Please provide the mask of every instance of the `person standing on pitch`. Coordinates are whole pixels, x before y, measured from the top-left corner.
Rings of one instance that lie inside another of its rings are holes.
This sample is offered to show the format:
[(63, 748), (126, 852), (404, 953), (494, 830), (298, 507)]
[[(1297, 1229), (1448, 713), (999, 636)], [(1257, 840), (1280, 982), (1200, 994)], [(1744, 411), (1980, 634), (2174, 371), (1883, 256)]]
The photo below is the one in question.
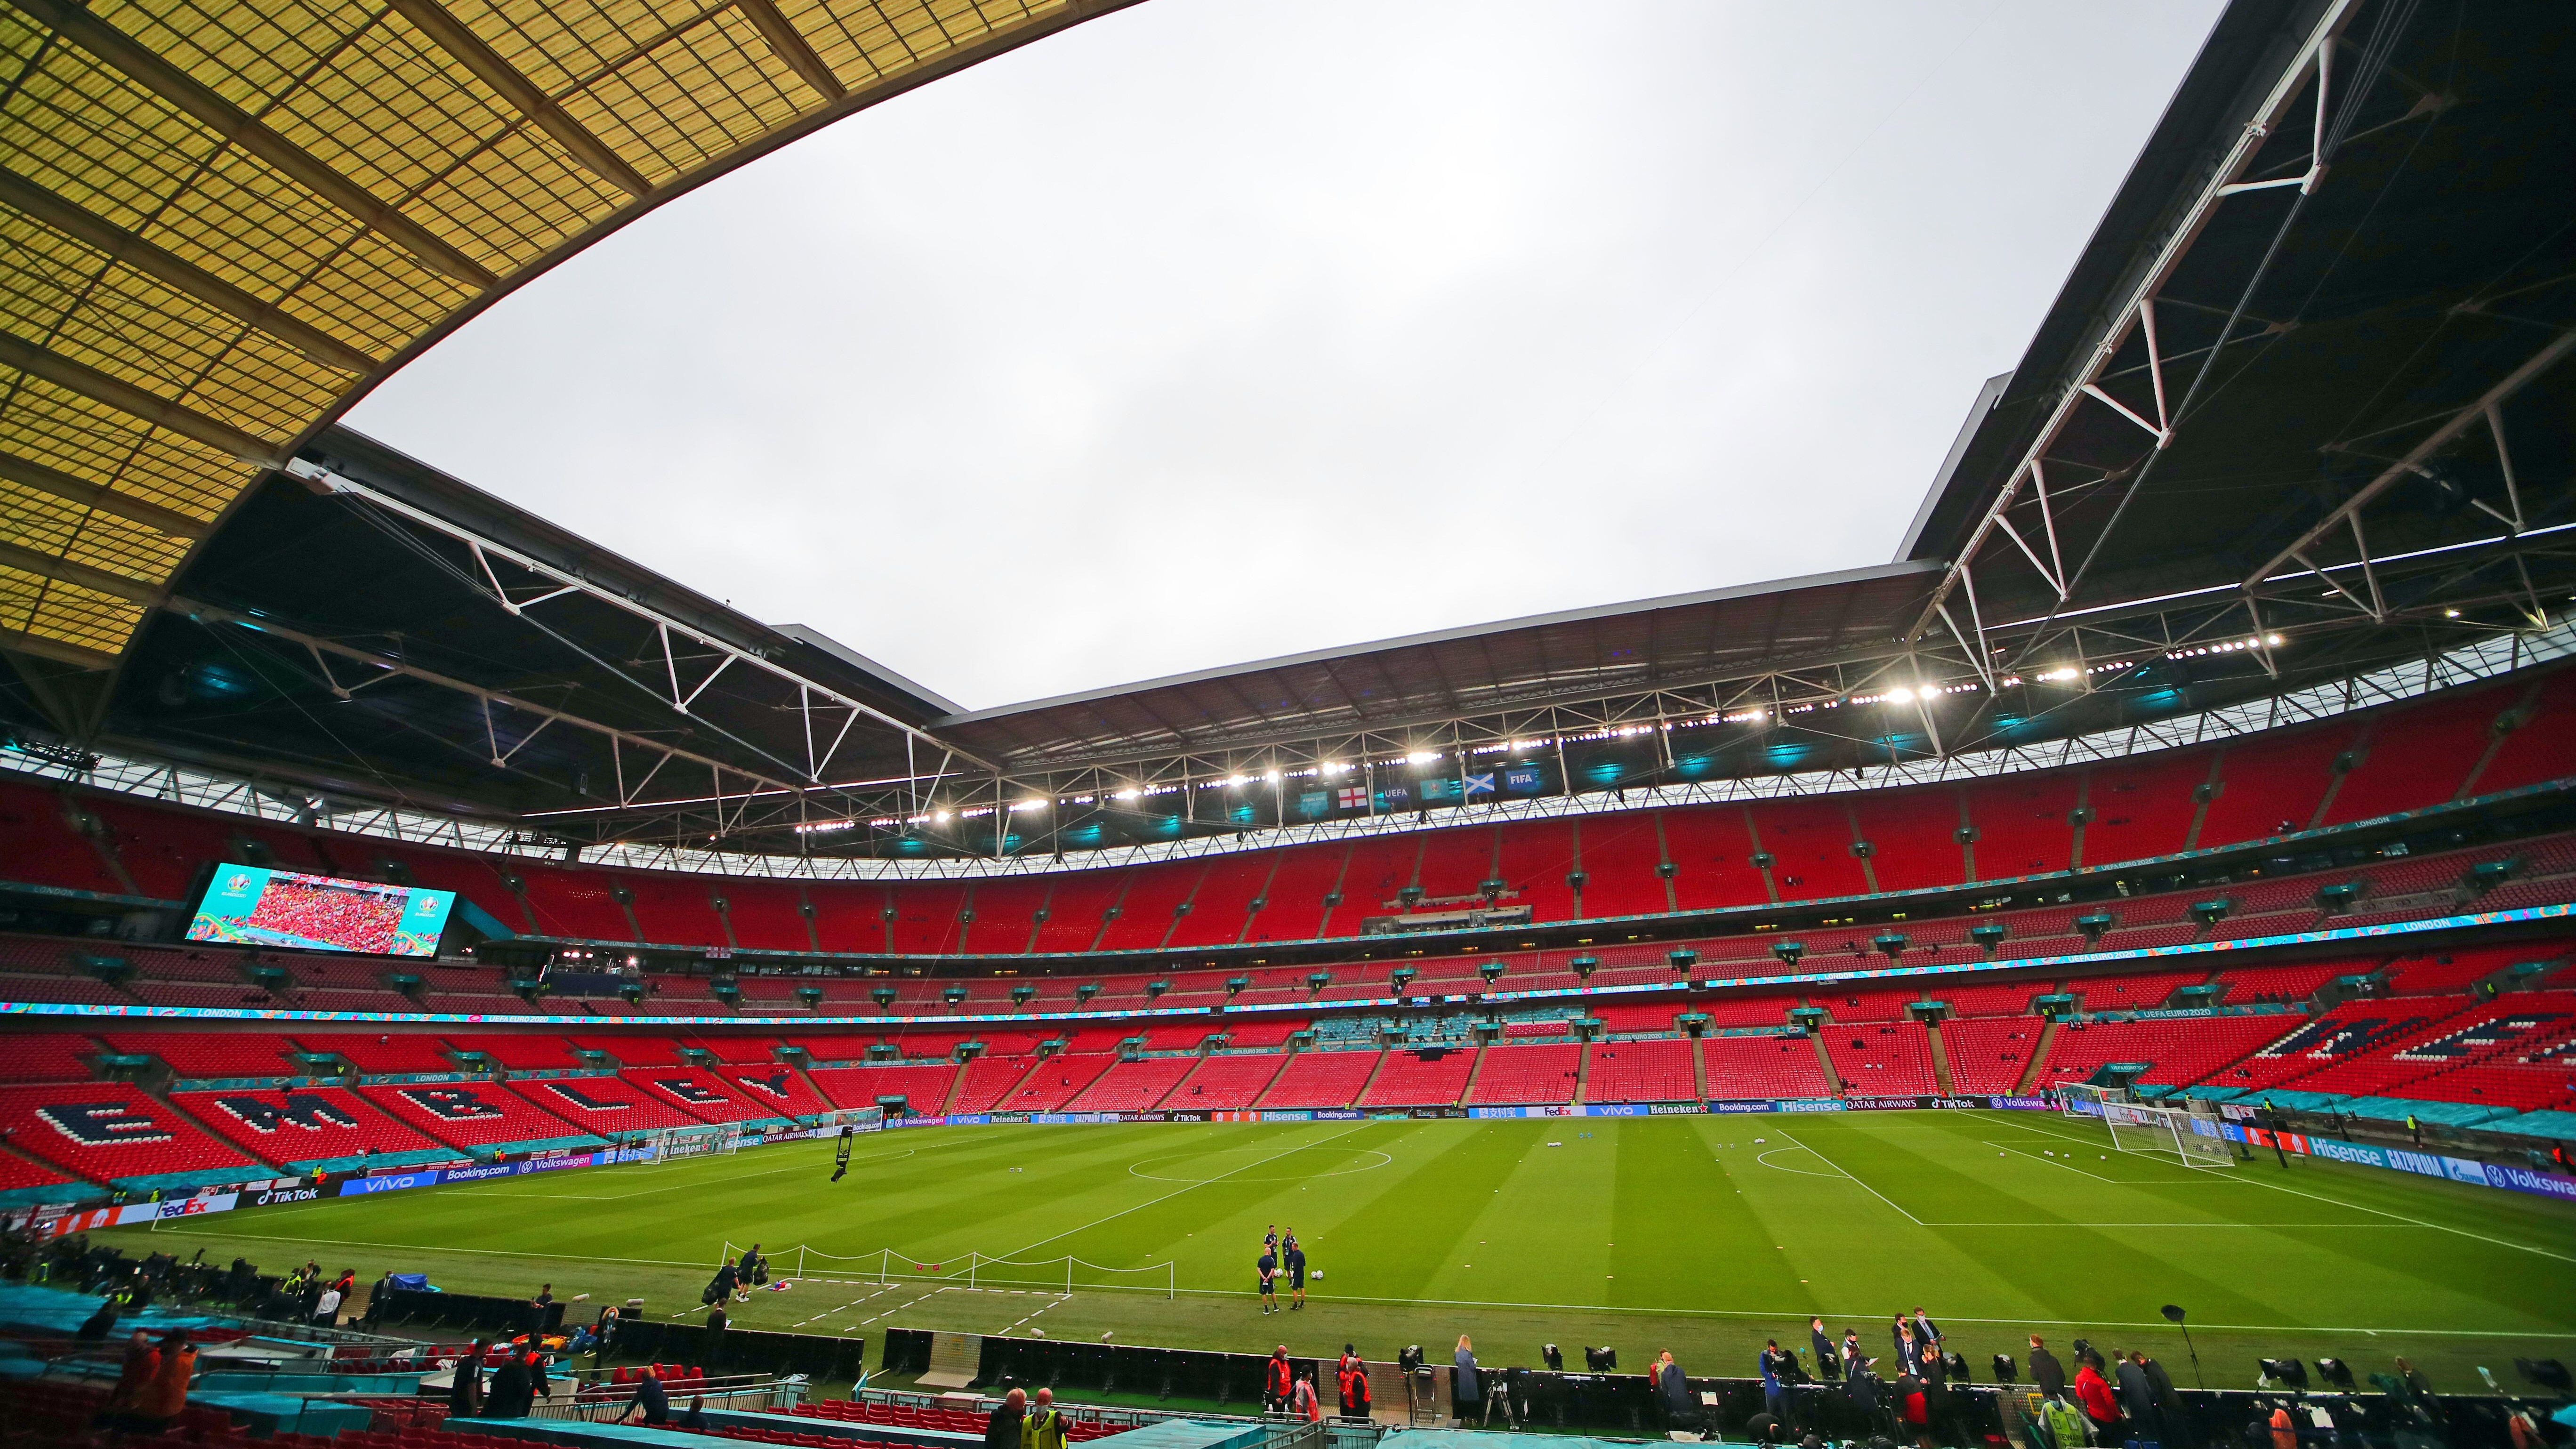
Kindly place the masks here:
[(1832, 1381), (1840, 1377), (1838, 1351), (1833, 1339), (1823, 1325), (1820, 1317), (1810, 1317), (1810, 1338), (1817, 1376), (1820, 1380)]
[(1941, 1350), (1942, 1335), (1936, 1324), (1930, 1319), (1919, 1304), (1913, 1309), (1910, 1320), (1923, 1353), (1927, 1358), (1937, 1356)]
[(1291, 1297), (1290, 1310), (1299, 1310), (1305, 1306), (1307, 1259), (1292, 1230), (1284, 1238), (1284, 1265), (1290, 1280)]
[(1841, 1346), (1841, 1363), (1842, 1377), (1847, 1381), (1866, 1371), (1870, 1365), (1861, 1348), (1856, 1329), (1847, 1328)]
[(1279, 1263), (1274, 1253), (1267, 1251), (1257, 1260), (1258, 1288), (1264, 1316), (1279, 1310), (1275, 1292)]

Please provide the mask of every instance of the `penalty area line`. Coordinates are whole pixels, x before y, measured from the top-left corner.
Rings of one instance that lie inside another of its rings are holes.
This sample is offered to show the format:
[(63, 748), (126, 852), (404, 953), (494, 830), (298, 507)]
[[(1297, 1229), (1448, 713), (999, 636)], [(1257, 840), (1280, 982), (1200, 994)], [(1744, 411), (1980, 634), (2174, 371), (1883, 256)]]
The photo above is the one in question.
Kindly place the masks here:
[[(2244, 1173), (2232, 1172), (2213, 1179), (2274, 1190), (2330, 1205), (2368, 1213), (2424, 1229), (2444, 1232), (2497, 1246), (2526, 1252), (2564, 1262), (2576, 1262), (2576, 1257), (2527, 1244), (2491, 1236), (2324, 1194), (2302, 1190)], [(2052, 1132), (2070, 1141), (2084, 1140)], [(2037, 1130), (2046, 1131), (2035, 1124), (2024, 1124)]]

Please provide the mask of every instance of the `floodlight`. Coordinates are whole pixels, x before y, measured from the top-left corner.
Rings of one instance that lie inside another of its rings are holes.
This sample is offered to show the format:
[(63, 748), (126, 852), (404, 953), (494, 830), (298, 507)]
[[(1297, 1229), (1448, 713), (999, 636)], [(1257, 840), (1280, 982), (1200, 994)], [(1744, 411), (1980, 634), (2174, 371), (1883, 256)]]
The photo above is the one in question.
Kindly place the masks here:
[(1886, 698), (1889, 703), (1911, 703), (1915, 698), (1915, 690), (1905, 686), (1898, 686), (1887, 693)]
[(1423, 765), (1435, 763), (1441, 758), (1437, 751), (1416, 751), (1410, 753), (1405, 757), (1407, 763), (1415, 765)]

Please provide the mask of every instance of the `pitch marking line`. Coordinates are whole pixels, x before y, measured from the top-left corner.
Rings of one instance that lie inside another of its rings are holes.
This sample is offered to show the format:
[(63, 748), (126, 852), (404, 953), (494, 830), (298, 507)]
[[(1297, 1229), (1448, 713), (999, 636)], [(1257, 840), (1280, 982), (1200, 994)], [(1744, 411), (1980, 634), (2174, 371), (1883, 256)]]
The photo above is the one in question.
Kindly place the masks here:
[[(1310, 1174), (1305, 1179), (1247, 1179), (1252, 1181), (1275, 1182), (1308, 1181), (1375, 1170), (1392, 1165), (1395, 1158), (1381, 1150), (1363, 1150), (1362, 1157), (1375, 1156), (1379, 1161), (1361, 1166)], [(1196, 1184), (1217, 1179), (1190, 1179), (1164, 1176), (1138, 1170), (1146, 1163), (1180, 1160), (1185, 1154), (1160, 1157), (1150, 1157), (1128, 1165), (1129, 1175), (1148, 1180)]]
[(1192, 1182), (1177, 1189), (1071, 1229), (1041, 1239), (1011, 1253), (1000, 1255), (998, 1262), (1021, 1258), (1036, 1248), (1089, 1230), (1114, 1220), (1226, 1179), (1236, 1174), (1312, 1148), (1327, 1145), (1371, 1125), (1362, 1123), (1315, 1142), (1303, 1143), (1210, 1178)]
[[(2576, 1262), (2576, 1257), (2521, 1243), (2477, 1233), (2342, 1199), (2303, 1190), (2264, 1180), (2260, 1176), (2232, 1175), (2211, 1179), (2216, 1181), (2233, 1182), (2275, 1190), (2331, 1205), (2369, 1213), (2422, 1228), (2446, 1232), (2499, 1246), (2527, 1252), (2565, 1262)], [(2084, 1141), (2064, 1133), (2052, 1133), (2070, 1141)], [(2032, 1130), (2049, 1131), (2034, 1124), (2024, 1124)]]
[(1757, 1156), (1756, 1160), (1758, 1164), (1780, 1171), (1794, 1174), (1830, 1178), (1838, 1176), (1848, 1176), (1838, 1169), (1834, 1172), (1816, 1172), (1772, 1163), (1769, 1159), (1777, 1153), (1792, 1151), (1806, 1151), (1813, 1154), (1813, 1149), (1802, 1146), (1797, 1147), (1773, 1149)]
[(1784, 1129), (1780, 1129), (1780, 1135), (1787, 1137), (1795, 1145), (1808, 1151), (1847, 1180), (1857, 1185), (1918, 1226), (1928, 1226), (1920, 1219), (1823, 1154), (1817, 1151)]

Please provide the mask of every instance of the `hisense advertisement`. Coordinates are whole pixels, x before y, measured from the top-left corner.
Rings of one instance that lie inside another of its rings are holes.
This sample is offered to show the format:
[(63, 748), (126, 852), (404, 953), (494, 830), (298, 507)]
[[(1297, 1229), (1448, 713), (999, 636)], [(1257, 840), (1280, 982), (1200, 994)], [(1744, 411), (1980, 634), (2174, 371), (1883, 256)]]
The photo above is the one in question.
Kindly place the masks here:
[(456, 893), (350, 880), (226, 863), (217, 867), (186, 934), (193, 941), (405, 957), (435, 957)]

